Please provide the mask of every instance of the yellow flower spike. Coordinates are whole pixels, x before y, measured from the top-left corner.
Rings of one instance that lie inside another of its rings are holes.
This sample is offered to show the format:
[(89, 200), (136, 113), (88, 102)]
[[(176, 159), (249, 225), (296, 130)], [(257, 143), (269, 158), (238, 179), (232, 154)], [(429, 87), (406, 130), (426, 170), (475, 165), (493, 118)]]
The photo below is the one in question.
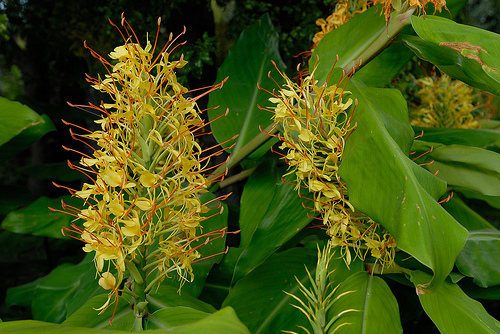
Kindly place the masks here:
[[(177, 272), (182, 279), (193, 278), (191, 263), (202, 256), (192, 244), (201, 234), (202, 213), (209, 211), (208, 207), (200, 201), (199, 195), (206, 191), (211, 181), (220, 179), (224, 173), (213, 176), (209, 182), (207, 175), (209, 159), (221, 151), (200, 158), (204, 152), (196, 140), (205, 124), (196, 100), (214, 90), (220, 88), (225, 80), (219, 84), (208, 88), (198, 97), (188, 97), (189, 90), (177, 82), (175, 71), (188, 63), (182, 58), (174, 62), (170, 58), (176, 40), (171, 40), (159, 53), (155, 52), (156, 46), (147, 41), (144, 48), (126, 20), (122, 18), (122, 29), (111, 22), (120, 32), (124, 39), (124, 45), (116, 47), (109, 55), (113, 63), (100, 56), (85, 44), (93, 56), (103, 64), (107, 71), (104, 78), (86, 77), (93, 88), (109, 95), (112, 103), (88, 106), (100, 113), (102, 117), (95, 122), (100, 128), (93, 132), (72, 124), (66, 123), (84, 131), (84, 135), (71, 132), (72, 137), (79, 141), (88, 140), (88, 146), (95, 150), (91, 155), (81, 153), (80, 166), (69, 165), (85, 174), (92, 182), (84, 184), (81, 190), (69, 190), (73, 195), (84, 200), (85, 207), (81, 209), (70, 207), (63, 202), (65, 212), (84, 222), (82, 228), (75, 223), (71, 228), (63, 228), (63, 234), (85, 242), (84, 251), (94, 253), (95, 267), (100, 277), (99, 284), (111, 290), (110, 297), (114, 294), (118, 298), (127, 262), (142, 263), (136, 267), (144, 281), (133, 281), (137, 286), (149, 281), (150, 286), (143, 288), (143, 296), (171, 272)], [(99, 310), (104, 311), (110, 304), (110, 298)]]
[(470, 128), (479, 128), (478, 118), (482, 116), (476, 110), (482, 106), (479, 98), (481, 94), (473, 94), (473, 88), (458, 80), (454, 80), (444, 73), (438, 76), (434, 72), (431, 76), (427, 76), (419, 79), (415, 83), (421, 88), (415, 92), (415, 96), (421, 99), (419, 105), (411, 105), (410, 112), (410, 118), (412, 126), (431, 127)]
[(273, 96), (268, 100), (275, 105), (268, 109), (275, 113), (273, 117), (275, 121), (280, 123), (282, 129), (281, 134), (276, 136), (282, 141), (280, 148), (284, 150), (283, 156), (290, 168), (286, 175), (292, 174), (296, 175), (296, 190), (304, 186), (313, 194), (314, 208), (319, 214), (319, 218), (323, 223), (333, 245), (341, 247), (341, 252), (347, 265), (352, 261), (351, 247), (356, 255), (364, 260), (367, 252), (361, 252), (359, 248), (364, 248), (384, 264), (392, 262), (395, 244), (382, 241), (381, 235), (388, 235), (367, 217), (357, 212), (349, 202), (347, 190), (338, 173), (342, 158), (346, 138), (354, 128), (350, 123), (348, 108), (355, 108), (355, 101), (345, 97), (351, 94), (339, 87), (349, 74), (342, 78), (338, 85), (318, 86), (313, 74), (301, 79), (299, 83), (293, 83), (283, 74), (286, 84), (276, 92), (268, 92)]

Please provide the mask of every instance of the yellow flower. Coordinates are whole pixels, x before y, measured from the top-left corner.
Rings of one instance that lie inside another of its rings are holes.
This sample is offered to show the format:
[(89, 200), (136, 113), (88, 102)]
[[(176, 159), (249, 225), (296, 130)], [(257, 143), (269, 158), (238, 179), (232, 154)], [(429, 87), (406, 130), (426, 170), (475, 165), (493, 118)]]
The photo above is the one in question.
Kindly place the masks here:
[(440, 78), (435, 75), (423, 77), (415, 82), (420, 89), (415, 92), (415, 96), (420, 99), (420, 103), (411, 106), (410, 111), (411, 124), (415, 126), (428, 127), (471, 128), (478, 128), (479, 124), (478, 119), (481, 115), (476, 111), (481, 105), (479, 96), (482, 94), (473, 94), (473, 88), (458, 80), (452, 80), (447, 74), (441, 74)]
[[(116, 61), (113, 65), (89, 48), (90, 52), (106, 67), (107, 73), (104, 78), (87, 77), (93, 88), (109, 95), (112, 102), (90, 107), (100, 112), (102, 116), (96, 123), (100, 127), (93, 132), (87, 130), (85, 134), (72, 134), (78, 141), (87, 140), (94, 151), (91, 155), (82, 154), (81, 167), (70, 165), (86, 174), (93, 182), (84, 184), (80, 191), (70, 190), (73, 195), (84, 200), (86, 207), (82, 209), (71, 208), (69, 213), (83, 221), (83, 228), (73, 225), (73, 229), (65, 228), (64, 233), (77, 233), (76, 237), (85, 243), (84, 252), (94, 252), (95, 266), (100, 276), (99, 285), (117, 295), (127, 267), (138, 285), (148, 280), (151, 286), (145, 288), (147, 294), (153, 283), (160, 283), (169, 272), (176, 271), (182, 279), (188, 280), (193, 278), (191, 263), (202, 256), (191, 245), (202, 235), (200, 224), (203, 220), (200, 214), (209, 210), (200, 200), (199, 195), (205, 191), (209, 184), (205, 171), (209, 157), (200, 158), (202, 150), (195, 138), (205, 125), (196, 102), (197, 97), (186, 97), (189, 90), (177, 81), (175, 71), (188, 63), (184, 60), (170, 60), (171, 53), (174, 48), (172, 40), (156, 56), (154, 47), (147, 39), (145, 48), (140, 43), (124, 18), (121, 24), (125, 26), (125, 44), (117, 47), (108, 56)], [(142, 263), (137, 273), (130, 271), (137, 263)], [(223, 83), (208, 88), (208, 92), (221, 87)], [(104, 310), (109, 306), (110, 298), (100, 310)], [(219, 236), (211, 232), (209, 239)], [(70, 208), (63, 203), (63, 208)]]
[(346, 138), (355, 127), (351, 125), (348, 110), (353, 104), (352, 99), (345, 97), (351, 94), (337, 85), (327, 85), (317, 86), (313, 71), (311, 75), (301, 79), (300, 83), (295, 83), (282, 74), (286, 84), (276, 93), (269, 93), (273, 95), (269, 100), (274, 105), (268, 110), (274, 112), (273, 119), (281, 125), (281, 134), (277, 136), (282, 142), (280, 149), (285, 150), (283, 157), (290, 167), (287, 174), (296, 174), (296, 188), (305, 187), (312, 193), (314, 206), (331, 240), (332, 245), (341, 247), (341, 253), (348, 264), (352, 261), (350, 248), (363, 260), (368, 252), (384, 265), (392, 262), (395, 246), (394, 239), (387, 237), (382, 238), (378, 235), (389, 235), (368, 217), (358, 212), (349, 202), (347, 188), (337, 172), (341, 163)]

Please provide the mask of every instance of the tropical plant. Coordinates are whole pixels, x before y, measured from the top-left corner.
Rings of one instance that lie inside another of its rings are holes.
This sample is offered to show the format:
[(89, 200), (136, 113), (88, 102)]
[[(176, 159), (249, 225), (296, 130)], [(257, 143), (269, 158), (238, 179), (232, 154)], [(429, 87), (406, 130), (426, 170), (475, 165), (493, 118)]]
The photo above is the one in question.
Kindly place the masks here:
[[(182, 34), (159, 48), (160, 20), (155, 42), (137, 36), (123, 16), (118, 28), (125, 41), (105, 58), (87, 47), (106, 69), (106, 75), (86, 79), (108, 98), (98, 105), (78, 106), (100, 115), (91, 129), (70, 123), (72, 137), (86, 149), (67, 149), (80, 155), (79, 163), (69, 162), (69, 166), (87, 177), (80, 189), (68, 188), (71, 196), (53, 200), (43, 198), (6, 216), (1, 227), (10, 232), (59, 237), (57, 230), (82, 242), (86, 257), (78, 264), (65, 263), (34, 282), (8, 290), (7, 304), (32, 306), (33, 319), (0, 323), (2, 331), (92, 333), (103, 330), (181, 333), (391, 333), (431, 331), (446, 333), (500, 333), (500, 322), (493, 317), (495, 301), (499, 299), (500, 135), (491, 96), (500, 94), (500, 35), (450, 21), (463, 5), (464, 0), (350, 1), (339, 2), (328, 18), (317, 22), (321, 30), (296, 70), (286, 68), (278, 49), (279, 37), (268, 14), (262, 16), (240, 35), (219, 69), (215, 85), (204, 89), (188, 89), (177, 81), (177, 73), (189, 65), (189, 59), (172, 59), (174, 50), (182, 47)], [(407, 80), (408, 69), (415, 68), (415, 56), (437, 68), (442, 74)], [(25, 124), (10, 125), (17, 131), (5, 136), (3, 148), (10, 148)], [(208, 123), (217, 143), (211, 146), (205, 138)], [(408, 91), (388, 88), (406, 80)], [(205, 110), (197, 104), (207, 94), (210, 102)], [(2, 104), (20, 110), (20, 105), (3, 99)], [(419, 122), (411, 124), (408, 104)], [(460, 124), (455, 127), (426, 127), (446, 124)], [(27, 111), (17, 116), (27, 123)], [(42, 217), (39, 207), (51, 207)], [(5, 116), (17, 113), (5, 108)]]

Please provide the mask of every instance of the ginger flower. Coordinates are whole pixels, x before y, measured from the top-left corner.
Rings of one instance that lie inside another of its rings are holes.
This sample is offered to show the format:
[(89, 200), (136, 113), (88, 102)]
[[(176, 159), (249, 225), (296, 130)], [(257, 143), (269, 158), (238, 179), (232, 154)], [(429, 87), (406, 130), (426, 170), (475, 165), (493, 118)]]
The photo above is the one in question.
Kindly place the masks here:
[(447, 9), (446, 4), (446, 0), (408, 0), (404, 1), (398, 0), (374, 0), (372, 5), (382, 4), (382, 8), (381, 15), (384, 14), (386, 21), (389, 21), (390, 16), (393, 10), (400, 11), (406, 3), (407, 6), (417, 8), (418, 10), (423, 12), (424, 18), (429, 4), (432, 4), (434, 7), (434, 13), (437, 11), (441, 12), (443, 8)]
[(454, 80), (444, 73), (439, 77), (435, 75), (420, 78), (415, 82), (419, 89), (415, 92), (415, 96), (420, 99), (420, 103), (412, 105), (410, 109), (410, 118), (412, 126), (431, 127), (470, 128), (477, 128), (480, 126), (478, 120), (481, 115), (477, 111), (482, 105), (478, 96), (482, 94), (473, 94), (473, 88), (458, 80)]
[(363, 259), (369, 253), (384, 265), (392, 262), (396, 244), (394, 239), (379, 225), (368, 217), (356, 211), (348, 200), (348, 189), (338, 174), (338, 170), (342, 162), (345, 141), (354, 128), (348, 113), (349, 108), (354, 109), (356, 103), (348, 97), (350, 93), (341, 88), (342, 81), (349, 76), (344, 76), (337, 85), (326, 85), (318, 86), (313, 71), (311, 75), (301, 79), (299, 83), (292, 82), (287, 76), (281, 73), (286, 82), (277, 92), (268, 92), (274, 96), (268, 100), (274, 105), (266, 110), (274, 113), (273, 120), (280, 125), (280, 135), (276, 135), (282, 142), (281, 146), (283, 158), (290, 167), (286, 175), (292, 174), (296, 175), (296, 189), (305, 188), (310, 192), (314, 204), (312, 208), (319, 215), (315, 218), (326, 231), (333, 246), (339, 246), (347, 264), (352, 260), (351, 248), (355, 255)]
[[(172, 272), (177, 272), (182, 282), (194, 279), (191, 263), (202, 257), (194, 243), (202, 238), (207, 241), (224, 236), (225, 230), (203, 234), (200, 223), (206, 219), (202, 214), (210, 210), (210, 202), (202, 203), (199, 196), (206, 191), (210, 182), (221, 179), (224, 175), (210, 175), (208, 164), (211, 156), (220, 154), (222, 150), (217, 147), (202, 149), (196, 138), (202, 134), (202, 129), (206, 125), (200, 115), (197, 99), (215, 89), (222, 87), (222, 83), (212, 87), (197, 97), (189, 97), (193, 94), (176, 80), (176, 72), (188, 63), (182, 56), (176, 60), (171, 59), (172, 51), (177, 47), (171, 33), (168, 44), (155, 55), (160, 23), (154, 46), (148, 40), (142, 45), (122, 15), (122, 30), (112, 23), (121, 33), (125, 43), (109, 54), (110, 62), (88, 47), (93, 56), (103, 64), (107, 71), (104, 78), (87, 77), (93, 88), (109, 96), (109, 102), (87, 106), (99, 112), (102, 117), (96, 121), (97, 129), (93, 131), (73, 125), (84, 133), (78, 134), (70, 131), (74, 139), (84, 143), (92, 150), (91, 154), (81, 153), (80, 167), (70, 163), (70, 167), (82, 171), (90, 180), (79, 190), (69, 190), (73, 195), (82, 199), (85, 205), (83, 209), (71, 207), (63, 203), (64, 212), (74, 215), (80, 223), (64, 229), (63, 233), (85, 242), (84, 251), (93, 253), (100, 285), (118, 297), (118, 291), (127, 270), (138, 285), (147, 284), (143, 288), (145, 294)], [(108, 306), (109, 300), (102, 309)]]
[(314, 35), (313, 40), (313, 45), (311, 48), (313, 51), (316, 48), (322, 38), (329, 32), (337, 28), (345, 23), (349, 20), (356, 15), (365, 11), (369, 8), (369, 3), (365, 0), (342, 0), (337, 2), (335, 6), (335, 10), (326, 19), (320, 18), (316, 20), (316, 24), (321, 30)]

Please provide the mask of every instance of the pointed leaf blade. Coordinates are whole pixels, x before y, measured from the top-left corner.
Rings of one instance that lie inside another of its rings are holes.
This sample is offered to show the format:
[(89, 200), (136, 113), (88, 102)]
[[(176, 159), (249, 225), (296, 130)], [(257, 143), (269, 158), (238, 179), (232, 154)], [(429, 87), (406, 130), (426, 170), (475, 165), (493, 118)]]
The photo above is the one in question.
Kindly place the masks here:
[(467, 231), (435, 201), (446, 191), (445, 183), (411, 161), (408, 156), (414, 134), (409, 124), (405, 101), (398, 91), (387, 89), (354, 87), (352, 81), (348, 88), (359, 102), (353, 113), (353, 122), (357, 123), (357, 127), (347, 140), (342, 164), (339, 171), (341, 176), (346, 182), (350, 200), (356, 209), (368, 215), (387, 229), (396, 240), (399, 248), (412, 255), (419, 261), (434, 271), (434, 280), (427, 282), (429, 290), (437, 289), (452, 269), (456, 258), (467, 238)]
[[(335, 315), (342, 314), (336, 321), (332, 328), (335, 328), (342, 324), (346, 324), (339, 328), (335, 333), (402, 333), (402, 330), (397, 301), (387, 284), (381, 278), (370, 275), (365, 271), (350, 276), (343, 282), (335, 293), (334, 298), (339, 297), (329, 313), (330, 317)], [(349, 312), (344, 312), (347, 310), (354, 310)]]

